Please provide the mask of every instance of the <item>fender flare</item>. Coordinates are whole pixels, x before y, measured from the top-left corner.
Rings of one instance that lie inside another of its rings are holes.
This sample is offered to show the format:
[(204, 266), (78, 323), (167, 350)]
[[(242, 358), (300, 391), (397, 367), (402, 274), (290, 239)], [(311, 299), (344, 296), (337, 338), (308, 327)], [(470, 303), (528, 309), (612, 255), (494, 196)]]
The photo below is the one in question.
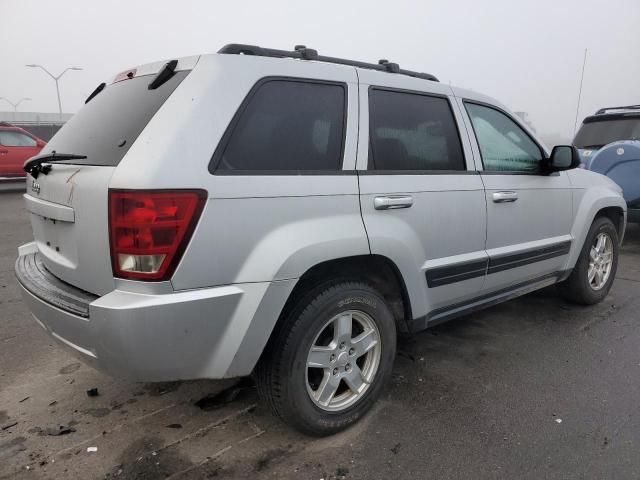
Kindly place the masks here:
[(622, 197), (609, 189), (602, 187), (588, 188), (581, 199), (575, 215), (571, 232), (573, 239), (572, 246), (565, 267), (566, 271), (574, 268), (583, 246), (589, 230), (599, 212), (606, 208), (619, 208), (623, 213), (622, 226), (616, 224), (616, 228), (623, 233), (626, 222), (626, 212), (627, 208), (626, 203)]

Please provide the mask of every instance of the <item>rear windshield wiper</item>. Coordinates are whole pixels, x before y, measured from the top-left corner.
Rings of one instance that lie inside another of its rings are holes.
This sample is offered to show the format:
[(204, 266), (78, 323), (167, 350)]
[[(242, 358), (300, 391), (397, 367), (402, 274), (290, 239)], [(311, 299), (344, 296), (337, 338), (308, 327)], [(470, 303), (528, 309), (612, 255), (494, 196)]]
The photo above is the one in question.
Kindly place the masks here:
[(64, 153), (57, 153), (55, 150), (50, 153), (44, 154), (33, 157), (24, 163), (23, 170), (35, 178), (37, 178), (40, 173), (48, 174), (51, 169), (51, 165), (41, 165), (45, 163), (68, 160), (77, 160), (86, 159), (87, 155), (83, 155)]

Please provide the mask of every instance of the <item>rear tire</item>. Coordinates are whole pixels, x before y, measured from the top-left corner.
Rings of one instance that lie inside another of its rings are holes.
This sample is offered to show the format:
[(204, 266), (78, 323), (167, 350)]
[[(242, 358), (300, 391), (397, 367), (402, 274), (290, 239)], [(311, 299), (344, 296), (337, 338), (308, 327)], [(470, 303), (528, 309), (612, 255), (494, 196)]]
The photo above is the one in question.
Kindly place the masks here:
[(255, 374), (260, 396), (271, 408), (274, 414), (301, 432), (315, 436), (330, 435), (348, 427), (360, 419), (379, 397), (391, 374), (396, 348), (396, 330), (393, 315), (380, 294), (367, 284), (355, 281), (334, 281), (316, 287), (301, 297), (280, 320), (257, 366)]
[[(606, 217), (598, 217), (594, 221), (588, 233), (574, 269), (568, 279), (558, 285), (558, 289), (566, 299), (575, 303), (585, 305), (591, 305), (602, 301), (608, 293), (614, 280), (617, 269), (619, 250), (619, 240), (617, 231), (611, 220)], [(599, 251), (598, 245), (603, 249)]]

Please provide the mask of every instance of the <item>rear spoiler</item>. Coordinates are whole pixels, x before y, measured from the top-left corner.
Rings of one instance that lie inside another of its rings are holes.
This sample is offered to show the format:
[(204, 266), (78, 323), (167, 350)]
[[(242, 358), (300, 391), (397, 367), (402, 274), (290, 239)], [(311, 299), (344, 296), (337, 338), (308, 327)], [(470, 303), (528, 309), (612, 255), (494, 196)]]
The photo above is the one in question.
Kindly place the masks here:
[[(145, 64), (122, 71), (114, 76), (112, 80), (108, 83), (114, 83), (136, 77), (151, 75), (157, 75), (172, 59)], [(191, 56), (179, 58), (173, 70), (175, 72), (187, 70), (192, 70), (196, 65), (200, 59), (200, 55), (194, 55), (196, 56)]]

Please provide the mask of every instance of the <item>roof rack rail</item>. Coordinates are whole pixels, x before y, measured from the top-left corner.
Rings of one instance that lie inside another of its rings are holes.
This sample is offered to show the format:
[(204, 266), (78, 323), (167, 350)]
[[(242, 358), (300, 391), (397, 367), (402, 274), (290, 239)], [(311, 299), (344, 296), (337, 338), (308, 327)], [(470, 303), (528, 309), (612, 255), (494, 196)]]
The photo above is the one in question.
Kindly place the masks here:
[(309, 48), (303, 45), (296, 45), (292, 51), (281, 50), (243, 44), (227, 44), (217, 52), (221, 54), (239, 54), (260, 56), (278, 58), (293, 58), (305, 60), (311, 60), (344, 65), (373, 70), (389, 72), (437, 82), (439, 81), (435, 76), (430, 74), (401, 69), (397, 63), (390, 62), (385, 59), (379, 60), (378, 64), (368, 63), (359, 61), (318, 55), (317, 50)]
[(640, 104), (636, 105), (621, 106), (615, 107), (607, 107), (599, 109), (596, 113), (596, 115), (602, 114), (613, 110), (640, 110)]

